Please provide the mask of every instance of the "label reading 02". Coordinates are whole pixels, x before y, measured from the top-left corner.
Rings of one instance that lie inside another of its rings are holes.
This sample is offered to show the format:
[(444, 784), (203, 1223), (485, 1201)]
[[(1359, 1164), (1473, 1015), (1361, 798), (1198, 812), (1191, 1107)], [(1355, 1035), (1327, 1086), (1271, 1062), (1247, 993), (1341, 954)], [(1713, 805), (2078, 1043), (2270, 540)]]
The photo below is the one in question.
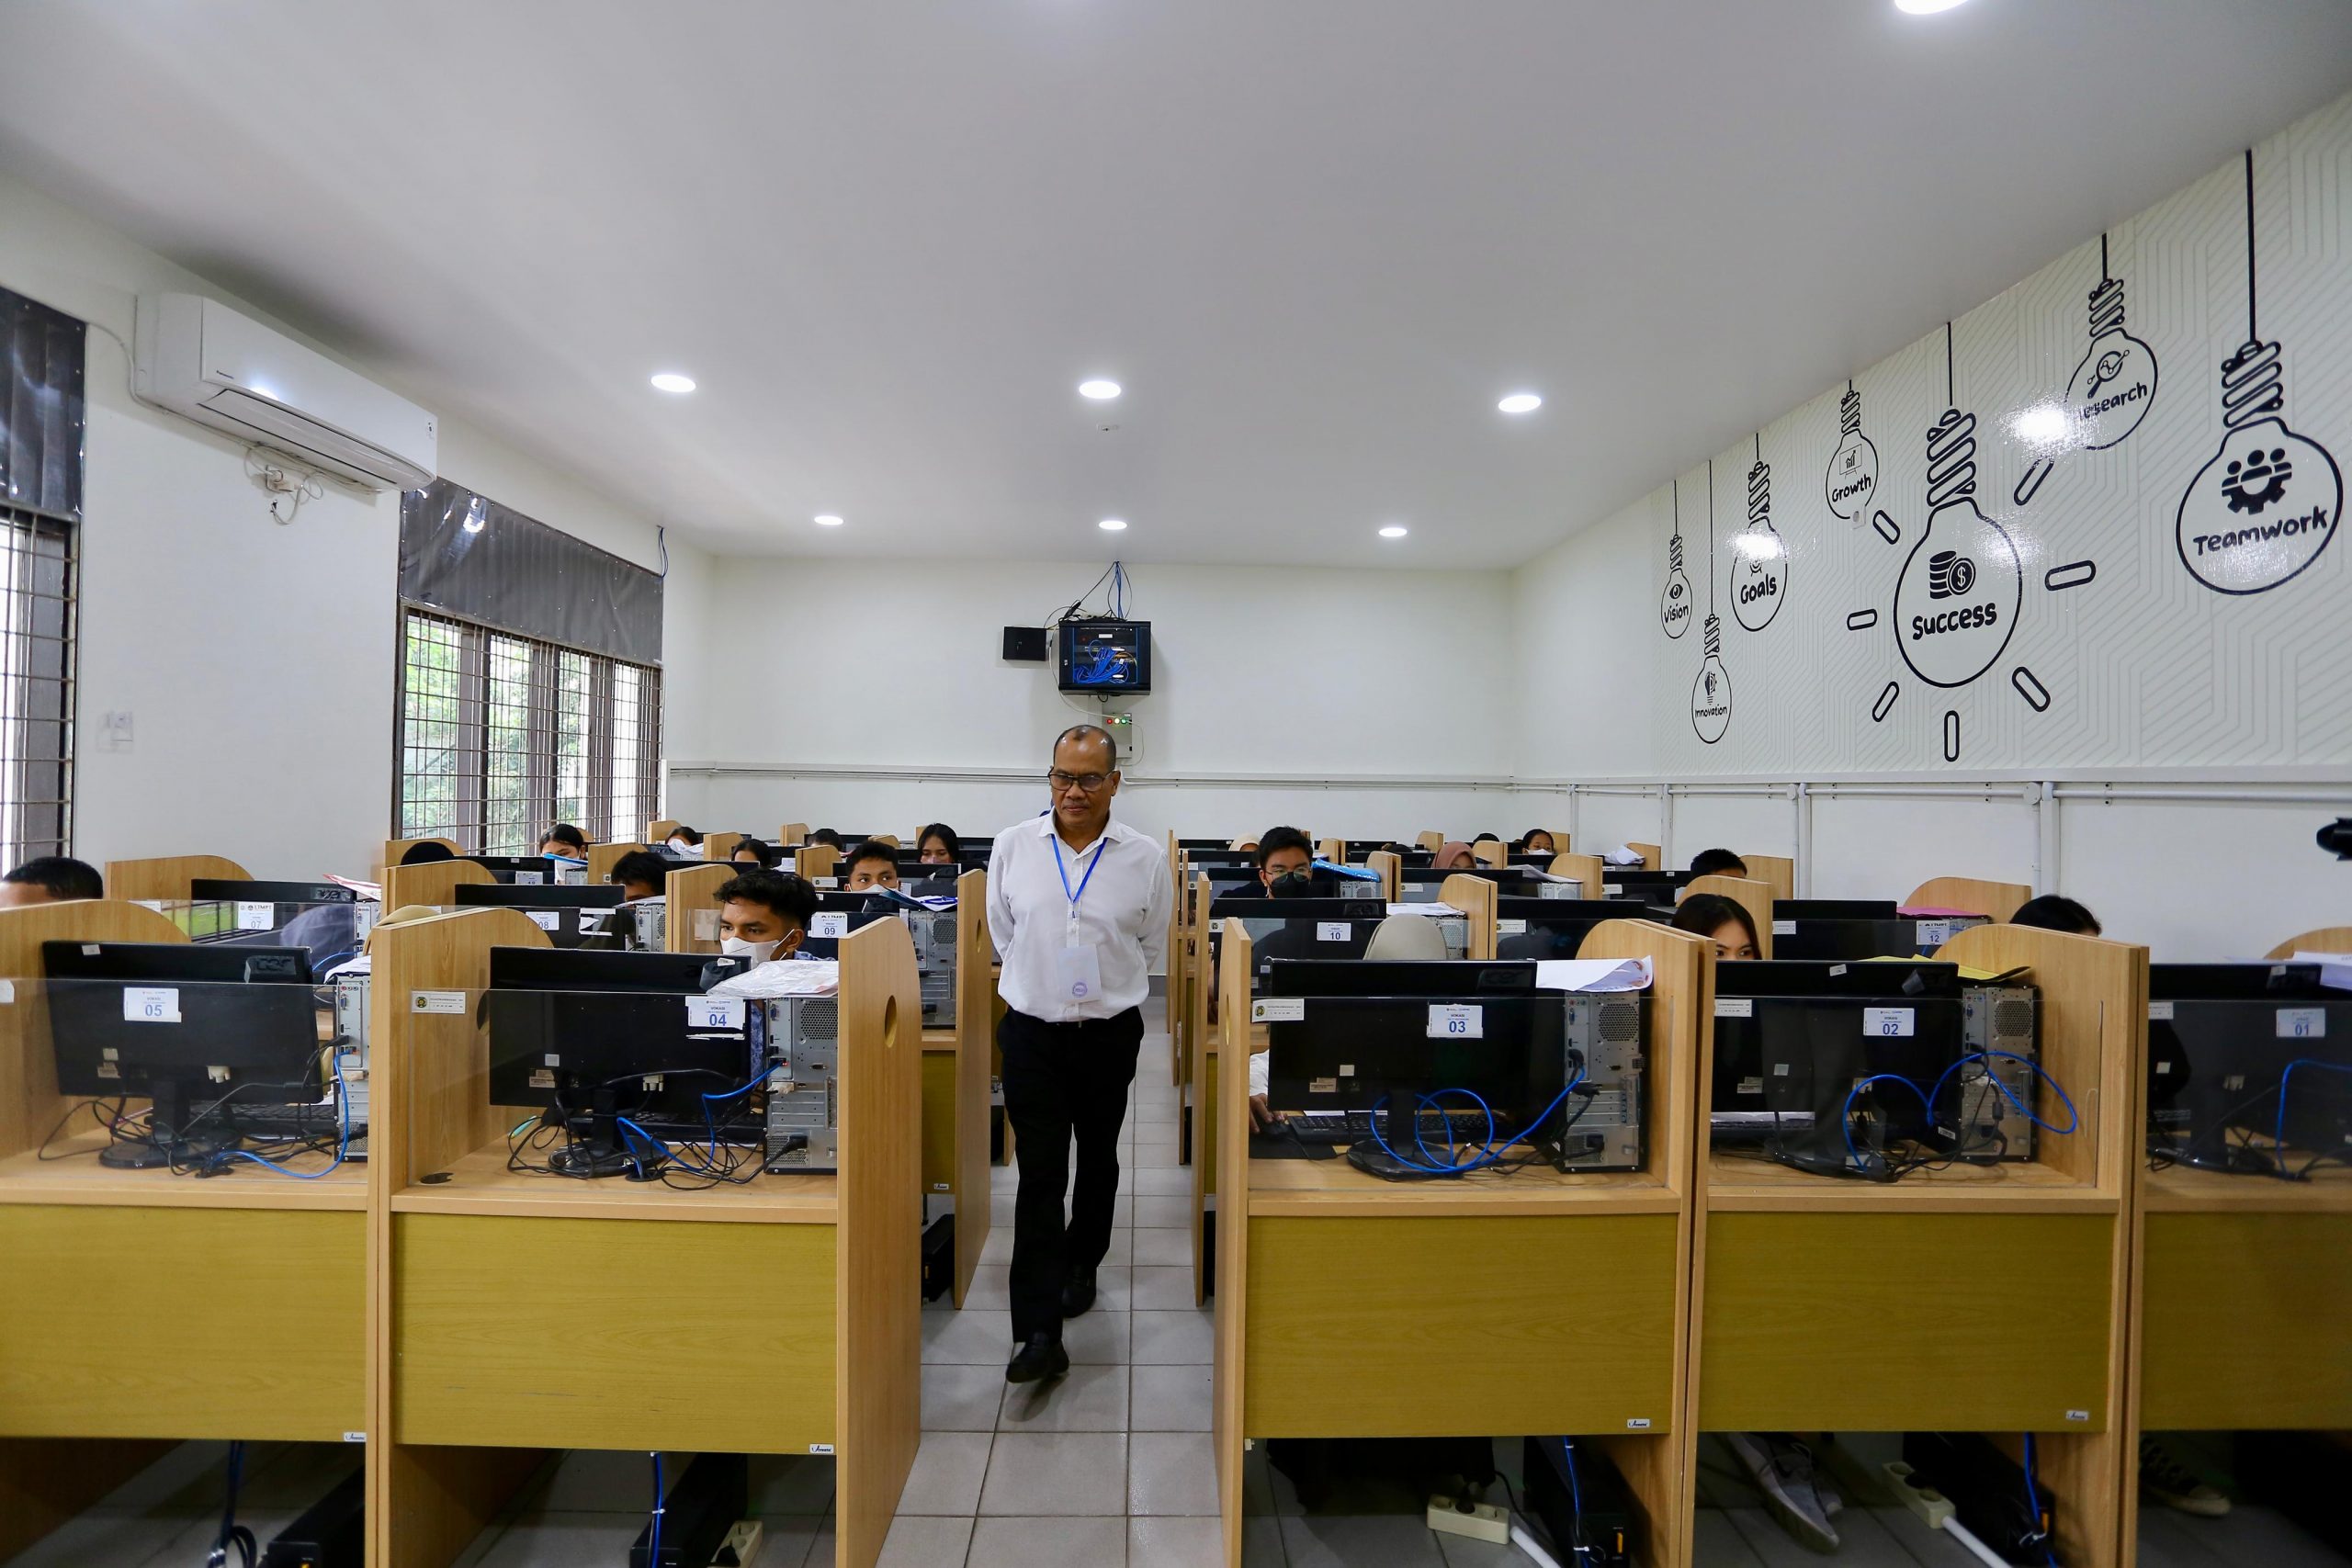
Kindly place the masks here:
[(1915, 1033), (1916, 1010), (1909, 1008), (1865, 1008), (1863, 1011), (1863, 1034), (1870, 1036), (1891, 1037), (1912, 1037)]
[(1483, 1007), (1477, 1004), (1437, 1003), (1428, 1007), (1426, 1035), (1430, 1038), (1453, 1039), (1483, 1039)]

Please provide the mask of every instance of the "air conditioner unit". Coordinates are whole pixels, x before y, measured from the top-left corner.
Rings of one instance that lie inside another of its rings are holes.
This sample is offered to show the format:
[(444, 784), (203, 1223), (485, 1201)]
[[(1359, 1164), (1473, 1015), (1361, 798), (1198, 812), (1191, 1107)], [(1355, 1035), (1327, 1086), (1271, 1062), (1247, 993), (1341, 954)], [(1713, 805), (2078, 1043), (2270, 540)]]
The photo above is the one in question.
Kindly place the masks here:
[(210, 299), (184, 293), (141, 296), (136, 313), (133, 391), (142, 400), (290, 457), (299, 462), (368, 486), (412, 490), (431, 481), (436, 471), (436, 421), (434, 415), (306, 347)]

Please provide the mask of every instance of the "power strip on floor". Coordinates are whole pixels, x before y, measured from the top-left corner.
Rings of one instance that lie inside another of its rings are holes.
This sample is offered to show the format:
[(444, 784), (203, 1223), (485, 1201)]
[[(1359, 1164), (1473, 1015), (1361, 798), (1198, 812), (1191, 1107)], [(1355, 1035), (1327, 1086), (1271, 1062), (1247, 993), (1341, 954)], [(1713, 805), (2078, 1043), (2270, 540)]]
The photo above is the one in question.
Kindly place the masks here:
[(1453, 1499), (1432, 1495), (1427, 1506), (1427, 1524), (1431, 1530), (1446, 1532), (1505, 1546), (1510, 1540), (1510, 1518), (1505, 1509), (1487, 1504), (1473, 1504), (1466, 1512)]
[(763, 1537), (763, 1524), (757, 1520), (740, 1520), (731, 1529), (713, 1556), (712, 1568), (755, 1568)]

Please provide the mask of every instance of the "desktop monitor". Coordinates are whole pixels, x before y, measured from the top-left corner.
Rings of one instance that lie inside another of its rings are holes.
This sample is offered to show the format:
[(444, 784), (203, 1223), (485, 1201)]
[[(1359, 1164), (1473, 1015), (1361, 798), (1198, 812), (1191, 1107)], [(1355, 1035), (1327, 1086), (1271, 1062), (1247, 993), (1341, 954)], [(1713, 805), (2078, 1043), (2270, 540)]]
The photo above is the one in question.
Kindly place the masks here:
[(1611, 919), (1652, 918), (1649, 907), (1634, 899), (1563, 899), (1512, 896), (1498, 898), (1498, 958), (1544, 961), (1576, 957), (1586, 936), (1598, 925)]
[(1340, 997), (1468, 998), (1532, 992), (1537, 982), (1534, 963), (1466, 960), (1419, 960), (1344, 961), (1285, 960), (1273, 964), (1265, 993), (1277, 997)]
[(744, 1089), (766, 1067), (765, 1013), (756, 1003), (739, 1001), (729, 1017), (699, 1013), (685, 1003), (750, 966), (744, 959), (700, 954), (602, 953), (503, 947), (492, 949), (491, 987), (481, 1004), (489, 1032), (488, 1100), (494, 1106), (540, 1106), (569, 1138), (549, 1158), (548, 1168), (558, 1175), (657, 1179), (663, 1167), (649, 1140), (756, 1145), (765, 1134), (757, 1090), (712, 1102), (707, 1096)]
[(492, 873), (495, 881), (502, 884), (553, 884), (556, 880), (556, 863), (548, 857), (541, 855), (502, 855), (478, 854), (459, 857), (483, 866)]
[(461, 884), (455, 889), (455, 904), (461, 908), (509, 908), (524, 914), (546, 932), (552, 947), (574, 950), (592, 939), (616, 941), (621, 939), (613, 927), (615, 913), (624, 902), (624, 890), (616, 885), (546, 885)]
[(359, 898), (355, 889), (331, 883), (203, 878), (195, 878), (190, 883), (190, 900), (266, 904), (299, 908), (325, 904), (354, 903)]
[[(1556, 1101), (1566, 1082), (1566, 1010), (1560, 993), (1464, 988), (1443, 996), (1381, 994), (1385, 975), (1374, 973), (1357, 995), (1307, 995), (1296, 1018), (1269, 1021), (1269, 1107), (1279, 1111), (1368, 1111), (1379, 1117), (1383, 1138), (1351, 1145), (1349, 1161), (1370, 1173), (1395, 1179), (1430, 1174), (1415, 1136), (1421, 1097), (1447, 1089), (1474, 1092), (1493, 1111), (1498, 1137), (1527, 1131), (1535, 1117)], [(1489, 969), (1496, 965), (1352, 964), (1331, 966), (1378, 972), (1404, 968)], [(1469, 1109), (1466, 1096), (1447, 1096), (1438, 1109)], [(1312, 963), (1277, 964), (1276, 975), (1309, 968)]]
[(1799, 899), (1775, 899), (1771, 905), (1772, 918), (1778, 920), (1892, 921), (1898, 918), (1898, 906), (1895, 900), (1803, 898)]
[(119, 1168), (144, 1168), (207, 1158), (239, 1146), (238, 1110), (247, 1106), (311, 1104), (322, 1099), (321, 1039), (309, 956), (304, 949), (218, 944), (51, 942), (41, 944), (52, 1045), (61, 1092), (95, 1098), (147, 1097), (153, 1105), (145, 1138), (118, 1136), (101, 1155), (101, 1163)]
[(2321, 1161), (2352, 1161), (2352, 993), (2326, 987), (2315, 964), (2152, 964), (2150, 995), (2147, 1143), (2150, 1158), (2230, 1173), (2301, 1178)]

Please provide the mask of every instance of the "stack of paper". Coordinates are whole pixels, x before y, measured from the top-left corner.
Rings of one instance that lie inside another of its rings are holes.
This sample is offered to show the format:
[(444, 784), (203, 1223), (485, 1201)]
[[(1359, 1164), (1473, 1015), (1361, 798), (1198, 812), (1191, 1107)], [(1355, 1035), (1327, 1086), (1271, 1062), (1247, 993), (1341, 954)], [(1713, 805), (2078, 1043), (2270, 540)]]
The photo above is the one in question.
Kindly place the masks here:
[(1536, 984), (1539, 988), (1579, 992), (1613, 992), (1649, 988), (1653, 978), (1650, 961), (1645, 957), (1629, 959), (1550, 960), (1537, 962)]
[(828, 996), (838, 994), (839, 964), (835, 960), (791, 959), (771, 961), (712, 987), (708, 996), (769, 999), (800, 996)]

